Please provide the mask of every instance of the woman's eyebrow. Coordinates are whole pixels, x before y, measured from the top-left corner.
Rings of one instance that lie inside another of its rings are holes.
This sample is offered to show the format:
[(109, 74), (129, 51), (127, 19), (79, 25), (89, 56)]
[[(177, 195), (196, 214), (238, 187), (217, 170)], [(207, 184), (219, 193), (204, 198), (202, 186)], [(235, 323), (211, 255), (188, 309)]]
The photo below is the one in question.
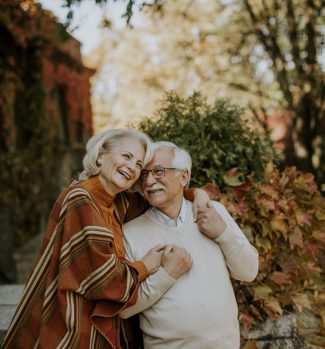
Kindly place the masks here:
[[(123, 150), (121, 151), (127, 153), (133, 157), (135, 157), (135, 156), (131, 151), (127, 150)], [(136, 162), (141, 162), (139, 163), (144, 164), (143, 160), (140, 159)]]

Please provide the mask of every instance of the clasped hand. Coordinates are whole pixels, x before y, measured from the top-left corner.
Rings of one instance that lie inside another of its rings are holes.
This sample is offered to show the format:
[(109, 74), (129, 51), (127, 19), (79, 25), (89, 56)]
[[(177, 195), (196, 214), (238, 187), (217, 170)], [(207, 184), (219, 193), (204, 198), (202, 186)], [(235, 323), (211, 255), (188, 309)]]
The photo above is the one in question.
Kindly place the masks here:
[(175, 245), (165, 245), (159, 244), (150, 249), (143, 259), (142, 261), (146, 266), (150, 274), (156, 273), (161, 265), (165, 270), (172, 278), (177, 279), (191, 268), (192, 264), (192, 260), (190, 255), (185, 248), (182, 248)]

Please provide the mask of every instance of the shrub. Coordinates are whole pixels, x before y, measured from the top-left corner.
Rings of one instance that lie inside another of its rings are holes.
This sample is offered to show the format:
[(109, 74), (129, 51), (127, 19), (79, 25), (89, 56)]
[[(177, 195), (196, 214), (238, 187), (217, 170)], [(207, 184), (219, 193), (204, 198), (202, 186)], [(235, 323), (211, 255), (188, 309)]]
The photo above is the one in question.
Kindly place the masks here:
[[(325, 199), (318, 190), (312, 174), (305, 174), (293, 168), (286, 168), (282, 173), (270, 163), (265, 168), (264, 183), (258, 183), (253, 176), (249, 176), (246, 182), (238, 186), (229, 186), (222, 191), (215, 185), (207, 183), (206, 188), (214, 198), (224, 204), (253, 244), (259, 250), (259, 274), (254, 282), (248, 284), (236, 282), (235, 287), (240, 309), (240, 322), (248, 330), (253, 324), (266, 318), (276, 319), (280, 315), (293, 311), (297, 313), (299, 327), (307, 342), (324, 347), (325, 343), (324, 335), (325, 299), (325, 282), (322, 272), (325, 268)], [(240, 173), (234, 174), (233, 170), (225, 176), (240, 177)]]
[(279, 157), (274, 151), (268, 133), (258, 133), (255, 121), (246, 121), (241, 118), (243, 110), (225, 101), (218, 101), (210, 107), (198, 93), (187, 99), (182, 99), (174, 94), (168, 94), (162, 107), (153, 119), (147, 118), (140, 123), (139, 128), (146, 132), (155, 140), (169, 140), (188, 150), (193, 158), (193, 184), (198, 185), (206, 184), (205, 189), (210, 191), (212, 196), (226, 206), (246, 235), (259, 252), (259, 273), (255, 281), (251, 283), (234, 282), (240, 313), (239, 318), (242, 326), (248, 330), (255, 324), (268, 318), (275, 319), (286, 312), (297, 312), (298, 324), (308, 343), (324, 347), (325, 308), (324, 279), (321, 273), (325, 268), (325, 200), (320, 193), (312, 175), (300, 172), (293, 168), (287, 168), (281, 171), (275, 167)]
[(229, 170), (236, 167), (244, 176), (238, 180), (242, 180), (246, 175), (254, 173), (257, 179), (263, 179), (263, 167), (269, 160), (278, 161), (280, 156), (274, 150), (268, 132), (259, 133), (257, 121), (252, 119), (246, 120), (242, 118), (244, 110), (226, 100), (220, 100), (209, 106), (205, 99), (198, 93), (187, 99), (182, 99), (174, 93), (168, 93), (161, 107), (153, 118), (147, 118), (141, 121), (137, 127), (148, 134), (155, 140), (170, 140), (184, 148), (191, 154), (193, 163), (192, 180), (192, 185), (201, 185), (208, 182), (217, 184), (222, 187), (228, 184), (232, 184), (232, 177), (224, 178), (224, 174)]

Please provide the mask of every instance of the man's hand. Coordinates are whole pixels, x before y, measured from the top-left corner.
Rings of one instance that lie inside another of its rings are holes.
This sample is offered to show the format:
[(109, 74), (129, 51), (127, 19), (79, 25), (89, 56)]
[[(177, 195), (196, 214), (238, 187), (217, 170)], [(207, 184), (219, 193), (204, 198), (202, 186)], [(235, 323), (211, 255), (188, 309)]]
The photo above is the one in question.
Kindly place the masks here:
[(192, 264), (192, 260), (190, 255), (186, 249), (173, 245), (167, 245), (162, 255), (161, 261), (161, 265), (172, 278), (177, 279), (191, 268)]
[(167, 245), (159, 244), (149, 250), (145, 256), (143, 257), (142, 261), (146, 266), (150, 275), (158, 271), (159, 268), (161, 264), (161, 258), (163, 253), (166, 246)]
[(193, 213), (194, 222), (198, 221), (197, 220), (197, 214), (201, 206), (202, 207), (206, 207), (210, 199), (209, 196), (206, 191), (196, 188), (194, 191), (194, 198), (192, 207)]
[(225, 230), (227, 226), (226, 224), (220, 215), (215, 209), (209, 201), (205, 207), (199, 207), (197, 215), (197, 220), (198, 226), (201, 232), (211, 239), (215, 239), (219, 237)]

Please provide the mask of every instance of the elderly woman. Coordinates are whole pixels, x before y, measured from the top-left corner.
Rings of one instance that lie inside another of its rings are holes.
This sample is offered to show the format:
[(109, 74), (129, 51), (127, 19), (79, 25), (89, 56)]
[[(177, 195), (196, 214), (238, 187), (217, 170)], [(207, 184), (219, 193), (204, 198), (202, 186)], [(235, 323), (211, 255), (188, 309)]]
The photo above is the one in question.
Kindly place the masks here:
[(160, 245), (149, 251), (144, 260), (130, 263), (124, 258), (121, 224), (143, 213), (146, 209), (147, 205), (141, 195), (127, 191), (138, 180), (142, 168), (152, 157), (150, 138), (136, 130), (115, 129), (99, 133), (88, 140), (87, 151), (83, 163), (84, 169), (80, 175), (80, 180), (74, 182), (61, 193), (52, 210), (41, 248), (4, 342), (3, 349), (16, 348), (28, 349), (37, 348), (50, 349), (54, 348), (81, 349), (121, 348), (121, 334), (123, 330), (118, 314), (126, 306), (136, 300), (138, 283), (157, 270), (160, 263)]

